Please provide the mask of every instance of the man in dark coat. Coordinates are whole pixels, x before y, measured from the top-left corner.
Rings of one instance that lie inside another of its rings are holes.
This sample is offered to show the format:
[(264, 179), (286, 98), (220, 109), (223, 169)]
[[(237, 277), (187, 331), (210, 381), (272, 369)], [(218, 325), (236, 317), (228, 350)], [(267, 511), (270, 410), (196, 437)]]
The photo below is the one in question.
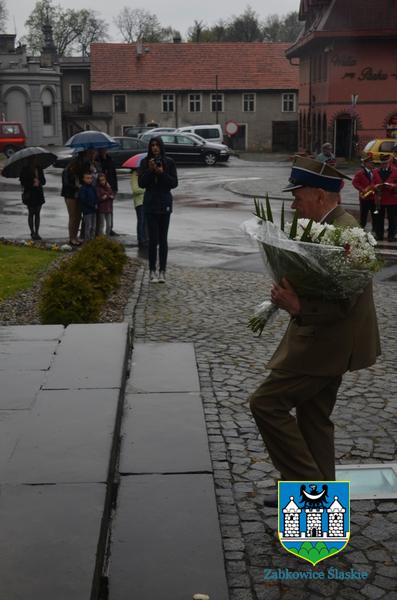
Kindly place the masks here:
[[(380, 353), (379, 337), (371, 283), (362, 294), (347, 301), (335, 302), (299, 297), (286, 279), (281, 282), (273, 285), (271, 297), (273, 303), (290, 314), (289, 326), (278, 348), (269, 362), (271, 373), (253, 394), (250, 400), (251, 409), (272, 461), (281, 474), (282, 480), (307, 481), (335, 480), (334, 427), (330, 417), (335, 403), (342, 376), (346, 371), (366, 368), (373, 364)], [(284, 191), (292, 191), (294, 198), (292, 208), (297, 210), (299, 217), (346, 227), (357, 226), (356, 220), (340, 206), (340, 190), (343, 175), (332, 167), (307, 158), (297, 157), (292, 170), (291, 184)], [(265, 502), (270, 506), (277, 506), (277, 497), (273, 496)], [(289, 413), (296, 408), (296, 418)]]

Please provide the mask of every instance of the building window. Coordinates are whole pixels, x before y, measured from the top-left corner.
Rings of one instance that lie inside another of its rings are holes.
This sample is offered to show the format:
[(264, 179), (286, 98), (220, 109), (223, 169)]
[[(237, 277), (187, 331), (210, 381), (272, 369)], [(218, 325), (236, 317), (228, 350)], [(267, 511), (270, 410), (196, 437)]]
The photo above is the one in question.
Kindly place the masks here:
[(81, 84), (71, 84), (70, 87), (70, 102), (73, 104), (83, 105), (83, 85)]
[(224, 99), (223, 94), (219, 93), (213, 93), (215, 94), (211, 94), (211, 112), (223, 112), (224, 110)]
[(43, 106), (43, 124), (46, 125), (51, 125), (52, 123), (52, 107), (50, 106)]
[(202, 106), (201, 94), (189, 94), (189, 112), (201, 112), (202, 110)]
[(244, 94), (243, 95), (243, 112), (255, 112), (255, 103), (256, 97), (255, 93), (246, 93)]
[(49, 137), (53, 136), (55, 132), (54, 125), (55, 116), (54, 111), (54, 100), (52, 92), (48, 89), (44, 89), (42, 93), (41, 99), (42, 107), (43, 129), (43, 137)]
[(127, 111), (127, 106), (126, 95), (124, 94), (117, 94), (113, 96), (114, 109), (112, 110), (116, 113), (126, 113)]
[(296, 110), (296, 94), (294, 93), (285, 93), (283, 94), (282, 95), (282, 112), (295, 112)]
[(165, 113), (173, 113), (175, 110), (175, 95), (173, 94), (162, 94), (162, 112)]

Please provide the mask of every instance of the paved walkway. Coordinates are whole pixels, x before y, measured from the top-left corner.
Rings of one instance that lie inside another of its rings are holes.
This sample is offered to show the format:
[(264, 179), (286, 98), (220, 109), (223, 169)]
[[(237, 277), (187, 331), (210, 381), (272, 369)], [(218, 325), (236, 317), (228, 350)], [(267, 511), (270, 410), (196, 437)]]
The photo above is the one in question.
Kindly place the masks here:
[[(315, 570), (322, 570), (332, 566), (346, 571), (351, 567), (370, 573), (367, 581), (264, 582), (263, 569), (271, 568), (307, 569), (307, 564), (284, 552), (274, 537), (277, 521), (275, 509), (263, 509), (263, 498), (271, 490), (277, 474), (270, 462), (248, 408), (247, 396), (264, 377), (264, 365), (276, 347), (288, 321), (281, 313), (260, 339), (254, 338), (245, 325), (254, 305), (269, 294), (269, 281), (261, 274), (209, 269), (191, 269), (175, 267), (169, 269), (167, 285), (150, 285), (145, 281), (136, 312), (134, 340), (149, 342), (193, 342), (196, 354), (213, 467), (231, 600), (255, 600), (283, 598), (287, 600), (316, 600), (320, 597), (338, 599), (379, 598), (396, 599), (397, 503), (388, 501), (355, 501), (352, 505), (352, 537), (347, 549), (336, 557), (318, 565)], [(397, 326), (397, 299), (395, 283), (377, 283), (375, 293), (382, 339), (383, 355), (376, 365), (368, 370), (347, 374), (344, 378), (334, 415), (336, 426), (336, 455), (339, 462), (352, 463), (390, 461), (396, 459), (396, 432), (397, 376), (395, 366)]]
[(61, 326), (0, 327), (0, 600), (97, 600), (100, 588), (113, 495), (113, 481), (119, 437), (123, 387), (128, 353), (128, 325), (124, 323), (111, 324), (71, 325), (66, 329)]

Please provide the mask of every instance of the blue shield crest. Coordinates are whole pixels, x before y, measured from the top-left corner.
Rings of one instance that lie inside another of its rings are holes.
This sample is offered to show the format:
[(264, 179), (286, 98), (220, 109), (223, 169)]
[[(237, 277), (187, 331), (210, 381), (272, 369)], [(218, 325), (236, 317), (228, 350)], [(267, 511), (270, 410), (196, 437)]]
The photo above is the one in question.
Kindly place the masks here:
[(280, 481), (278, 489), (278, 533), (281, 544), (287, 551), (302, 559), (307, 561), (314, 565), (341, 551), (347, 545), (350, 535), (350, 481), (310, 481), (304, 482)]

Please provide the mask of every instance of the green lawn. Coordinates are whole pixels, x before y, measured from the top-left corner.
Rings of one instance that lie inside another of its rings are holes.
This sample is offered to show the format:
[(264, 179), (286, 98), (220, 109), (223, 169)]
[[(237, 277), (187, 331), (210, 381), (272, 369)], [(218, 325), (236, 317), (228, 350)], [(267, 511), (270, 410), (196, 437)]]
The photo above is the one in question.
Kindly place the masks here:
[(35, 282), (39, 274), (45, 271), (54, 260), (59, 257), (59, 253), (55, 251), (41, 250), (36, 248), (22, 247), (0, 244), (0, 302), (10, 296), (14, 295), (19, 291), (31, 287)]

